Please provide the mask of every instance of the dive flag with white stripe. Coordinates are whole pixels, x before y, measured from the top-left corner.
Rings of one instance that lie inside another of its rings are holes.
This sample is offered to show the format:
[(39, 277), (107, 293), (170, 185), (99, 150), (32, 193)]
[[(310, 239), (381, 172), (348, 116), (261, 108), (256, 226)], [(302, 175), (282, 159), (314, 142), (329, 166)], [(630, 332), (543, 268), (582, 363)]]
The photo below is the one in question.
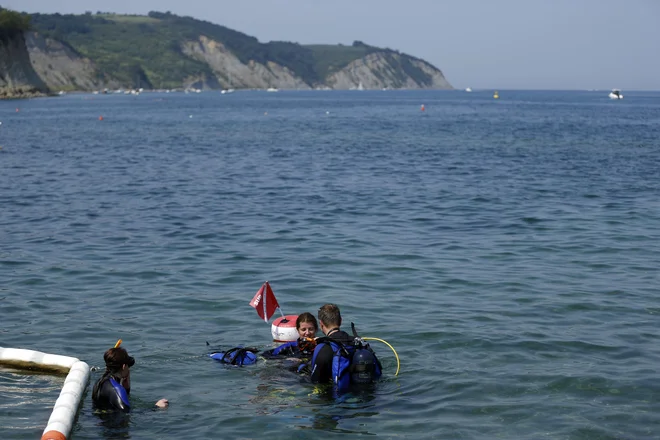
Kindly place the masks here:
[(249, 305), (254, 308), (262, 319), (266, 322), (272, 317), (279, 305), (271, 287), (268, 282), (265, 282), (254, 296)]

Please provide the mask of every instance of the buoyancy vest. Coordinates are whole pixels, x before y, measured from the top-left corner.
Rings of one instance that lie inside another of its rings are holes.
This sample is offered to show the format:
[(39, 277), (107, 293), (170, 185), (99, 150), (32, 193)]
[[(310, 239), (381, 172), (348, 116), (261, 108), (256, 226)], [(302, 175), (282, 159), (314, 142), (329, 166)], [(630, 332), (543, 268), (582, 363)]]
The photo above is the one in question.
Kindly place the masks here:
[(338, 392), (342, 393), (348, 391), (353, 384), (365, 384), (372, 383), (382, 375), (382, 365), (369, 345), (358, 336), (353, 323), (351, 323), (354, 336), (352, 343), (343, 343), (328, 337), (325, 337), (317, 339), (317, 344), (311, 364), (314, 365), (318, 354), (324, 344), (330, 345), (333, 351), (331, 375), (333, 385)]
[(258, 350), (254, 348), (247, 347), (236, 347), (223, 352), (217, 352), (209, 354), (210, 357), (223, 363), (238, 366), (248, 365), (256, 363), (258, 359), (256, 353)]

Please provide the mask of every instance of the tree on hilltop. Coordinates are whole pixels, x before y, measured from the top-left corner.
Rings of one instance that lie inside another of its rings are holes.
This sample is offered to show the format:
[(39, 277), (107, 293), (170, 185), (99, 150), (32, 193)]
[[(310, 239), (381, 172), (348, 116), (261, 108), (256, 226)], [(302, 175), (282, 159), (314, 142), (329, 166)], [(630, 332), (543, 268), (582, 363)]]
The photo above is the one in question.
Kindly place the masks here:
[(19, 33), (30, 29), (30, 21), (31, 17), (28, 15), (6, 9), (0, 7), (0, 38), (6, 39)]

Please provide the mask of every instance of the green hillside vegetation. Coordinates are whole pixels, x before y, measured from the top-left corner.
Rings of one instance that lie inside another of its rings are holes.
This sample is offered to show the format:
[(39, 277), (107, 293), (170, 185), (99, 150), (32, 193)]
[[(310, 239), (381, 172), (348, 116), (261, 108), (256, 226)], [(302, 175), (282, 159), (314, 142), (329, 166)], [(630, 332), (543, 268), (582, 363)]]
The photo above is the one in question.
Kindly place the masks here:
[[(222, 43), (245, 64), (251, 60), (264, 64), (269, 61), (285, 66), (309, 84), (321, 82), (327, 72), (327, 65), (337, 66), (337, 62), (330, 63), (322, 59), (317, 63), (315, 51), (295, 43), (283, 42), (261, 43), (255, 38), (234, 30), (208, 22), (174, 15), (170, 13), (150, 12), (148, 16), (132, 16), (103, 13), (79, 15), (32, 14), (33, 27), (44, 35), (65, 42), (78, 53), (93, 60), (105, 78), (115, 78), (125, 84), (137, 87), (173, 88), (180, 87), (185, 78), (203, 75), (213, 75), (208, 65), (184, 55), (181, 51), (181, 42), (196, 40), (202, 35)], [(363, 51), (352, 51), (344, 47), (352, 53), (338, 57), (346, 64), (362, 55)]]
[[(82, 55), (89, 58), (96, 64), (103, 79), (115, 79), (128, 86), (150, 88), (178, 88), (187, 78), (214, 77), (212, 70), (206, 63), (184, 55), (180, 46), (187, 41), (195, 41), (202, 35), (222, 43), (244, 64), (252, 60), (262, 64), (271, 61), (287, 68), (309, 85), (322, 84), (328, 75), (341, 69), (353, 61), (375, 51), (396, 52), (385, 49), (376, 48), (357, 41), (351, 46), (335, 45), (304, 45), (288, 42), (275, 42), (261, 43), (255, 38), (229, 28), (189, 17), (182, 17), (166, 12), (151, 12), (146, 16), (126, 15), (98, 12), (94, 14), (90, 12), (83, 15), (32, 14), (32, 28), (45, 36), (60, 40)], [(424, 82), (429, 79), (421, 70), (407, 69), (407, 73), (414, 73), (414, 78)]]
[(30, 16), (26, 14), (23, 14), (0, 7), (0, 39), (7, 41), (6, 40), (20, 32), (30, 29)]
[(367, 55), (376, 49), (356, 42), (353, 46), (333, 45), (305, 45), (313, 53), (314, 63), (314, 69), (320, 77), (324, 77), (335, 72), (340, 70), (353, 61)]
[(209, 67), (204, 63), (183, 56), (180, 50), (181, 35), (177, 34), (176, 29), (168, 29), (160, 20), (147, 17), (133, 17), (104, 14), (87, 15), (33, 14), (33, 28), (46, 36), (65, 42), (78, 53), (93, 60), (100, 71), (100, 75), (106, 79), (113, 78), (124, 84), (132, 87), (159, 88), (173, 88), (180, 87), (184, 79), (190, 76), (204, 74), (211, 74)]

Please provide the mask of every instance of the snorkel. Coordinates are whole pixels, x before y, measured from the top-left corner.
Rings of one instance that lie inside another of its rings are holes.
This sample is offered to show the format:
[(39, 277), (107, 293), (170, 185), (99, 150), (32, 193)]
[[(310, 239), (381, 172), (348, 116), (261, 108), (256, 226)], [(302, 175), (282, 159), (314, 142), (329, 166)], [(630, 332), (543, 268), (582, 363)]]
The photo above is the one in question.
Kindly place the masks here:
[(106, 366), (106, 370), (105, 374), (115, 378), (123, 386), (127, 393), (130, 393), (130, 369), (135, 363), (135, 359), (129, 355), (125, 349), (121, 347), (122, 339), (119, 339), (114, 346), (105, 352), (104, 359)]

